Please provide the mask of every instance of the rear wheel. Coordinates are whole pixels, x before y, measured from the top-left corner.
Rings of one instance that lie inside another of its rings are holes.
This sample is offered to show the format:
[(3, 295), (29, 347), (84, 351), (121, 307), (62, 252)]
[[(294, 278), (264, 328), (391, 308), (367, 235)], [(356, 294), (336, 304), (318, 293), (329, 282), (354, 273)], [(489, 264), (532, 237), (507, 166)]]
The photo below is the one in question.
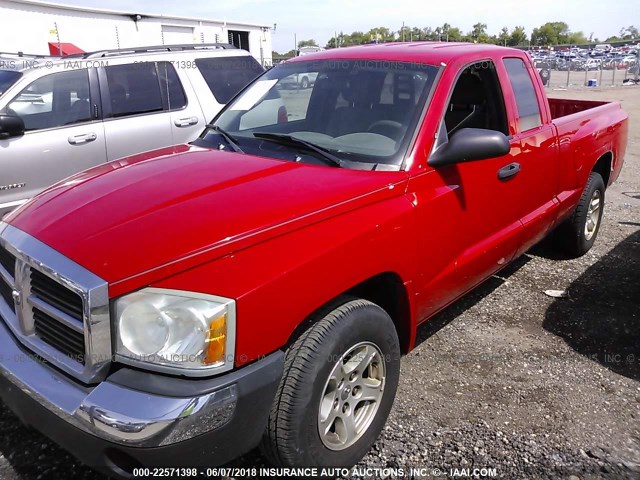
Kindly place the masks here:
[(596, 239), (600, 226), (604, 209), (605, 187), (601, 174), (592, 171), (579, 203), (573, 213), (558, 229), (556, 235), (563, 249), (570, 255), (574, 257), (578, 257), (583, 255), (591, 249)]
[(270, 415), (268, 427), (261, 446), (263, 452), (273, 464), (288, 466), (352, 466), (362, 458), (374, 443), (383, 427), (393, 403), (399, 377), (400, 359), (399, 343), (394, 324), (386, 312), (370, 301), (345, 299), (343, 303), (322, 317), (306, 331), (287, 351), (284, 372)]
[(309, 81), (307, 77), (303, 77), (301, 81), (301, 88), (303, 89), (307, 89), (309, 86)]

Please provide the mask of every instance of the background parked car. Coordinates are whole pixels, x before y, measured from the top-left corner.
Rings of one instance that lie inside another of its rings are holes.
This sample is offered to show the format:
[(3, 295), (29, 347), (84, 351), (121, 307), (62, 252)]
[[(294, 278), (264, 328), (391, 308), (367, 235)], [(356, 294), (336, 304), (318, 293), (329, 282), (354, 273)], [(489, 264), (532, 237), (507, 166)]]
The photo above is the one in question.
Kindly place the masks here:
[(317, 72), (310, 72), (303, 74), (297, 75), (292, 75), (284, 79), (279, 86), (279, 88), (295, 88), (306, 89), (314, 85), (317, 78)]
[(148, 47), (130, 50), (96, 52), (47, 62), (46, 68), (0, 69), (0, 125), (0, 169), (2, 173), (0, 188), (0, 217), (52, 184), (77, 172), (104, 162), (154, 149), (195, 140), (204, 127), (237, 92), (264, 71), (257, 61), (247, 52), (225, 44)]
[(538, 60), (534, 61), (534, 65), (539, 73), (543, 83), (545, 86), (549, 85), (551, 74), (551, 69), (548, 62), (545, 60)]

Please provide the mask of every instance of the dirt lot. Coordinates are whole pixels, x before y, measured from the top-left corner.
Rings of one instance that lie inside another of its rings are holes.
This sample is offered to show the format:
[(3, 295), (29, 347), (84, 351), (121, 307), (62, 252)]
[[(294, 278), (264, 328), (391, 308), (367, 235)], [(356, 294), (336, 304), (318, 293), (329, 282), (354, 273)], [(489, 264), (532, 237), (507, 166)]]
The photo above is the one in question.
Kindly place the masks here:
[[(542, 245), (421, 328), (418, 347), (403, 359), (401, 380), (395, 406), (381, 438), (358, 467), (367, 468), (403, 468), (407, 479), (409, 466), (424, 469), (417, 478), (453, 477), (451, 469), (491, 468), (501, 478), (625, 479), (640, 478), (640, 227), (640, 87), (603, 88), (548, 92), (553, 97), (620, 100), (631, 117), (630, 141), (625, 166), (618, 183), (607, 191), (605, 220), (593, 251), (578, 260), (564, 260)], [(4, 407), (0, 407), (0, 477), (6, 479), (65, 478), (101, 478), (32, 430), (23, 427)], [(245, 467), (265, 465), (258, 453), (253, 452), (232, 464)], [(542, 293), (548, 289), (569, 290), (569, 299), (554, 299)]]

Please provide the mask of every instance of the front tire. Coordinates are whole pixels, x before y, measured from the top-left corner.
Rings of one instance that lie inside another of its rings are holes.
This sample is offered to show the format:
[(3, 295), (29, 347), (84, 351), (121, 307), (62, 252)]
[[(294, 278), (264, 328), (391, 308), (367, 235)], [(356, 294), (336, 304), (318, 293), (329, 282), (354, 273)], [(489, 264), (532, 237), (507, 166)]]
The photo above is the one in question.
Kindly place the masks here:
[(400, 369), (400, 351), (398, 337), (392, 320), (384, 310), (369, 301), (345, 298), (343, 302), (308, 328), (288, 350), (285, 359), (285, 370), (274, 401), (261, 448), (272, 464), (287, 466), (349, 467), (358, 462), (372, 446), (384, 426), (395, 397)]
[(302, 89), (306, 89), (309, 88), (309, 81), (307, 77), (303, 77), (301, 81), (301, 87)]
[(592, 172), (585, 187), (580, 200), (576, 208), (572, 214), (558, 229), (557, 235), (563, 249), (568, 254), (573, 257), (578, 257), (587, 253), (592, 247), (599, 231), (604, 210), (605, 190), (604, 182), (601, 175), (596, 172)]

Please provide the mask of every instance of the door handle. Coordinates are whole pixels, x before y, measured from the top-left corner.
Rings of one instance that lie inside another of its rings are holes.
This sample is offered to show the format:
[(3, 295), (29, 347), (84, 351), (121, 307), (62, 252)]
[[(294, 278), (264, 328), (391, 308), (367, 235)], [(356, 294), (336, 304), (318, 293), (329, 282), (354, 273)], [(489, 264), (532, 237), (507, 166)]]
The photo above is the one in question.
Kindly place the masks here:
[(94, 141), (98, 138), (96, 134), (92, 132), (92, 133), (77, 135), (68, 137), (68, 142), (73, 145), (75, 145), (87, 143)]
[(180, 127), (186, 127), (190, 126), (195, 125), (198, 123), (198, 119), (195, 115), (191, 117), (176, 119), (174, 122), (175, 126)]
[(519, 163), (515, 162), (501, 168), (498, 172), (498, 179), (505, 180), (511, 178), (519, 173), (521, 167)]

